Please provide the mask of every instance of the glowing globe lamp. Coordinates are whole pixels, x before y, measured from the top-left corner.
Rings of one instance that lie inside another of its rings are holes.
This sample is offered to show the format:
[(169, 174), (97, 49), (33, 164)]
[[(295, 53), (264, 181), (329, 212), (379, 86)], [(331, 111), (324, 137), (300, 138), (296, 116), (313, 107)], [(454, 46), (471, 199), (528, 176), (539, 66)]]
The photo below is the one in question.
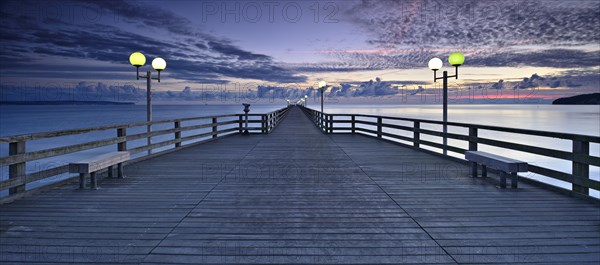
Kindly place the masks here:
[(462, 53), (458, 52), (452, 52), (448, 58), (448, 62), (453, 66), (459, 66), (463, 64), (464, 62), (464, 56)]
[(436, 71), (442, 68), (443, 64), (442, 60), (438, 58), (433, 58), (428, 62), (428, 66), (431, 70)]
[(159, 83), (160, 81), (160, 72), (166, 68), (166, 61), (163, 59), (159, 57), (156, 58), (152, 60), (152, 67), (156, 70), (158, 71), (158, 77), (157, 79)]
[(318, 84), (319, 89), (322, 91), (326, 88), (327, 84), (325, 81), (320, 81)]
[(139, 52), (135, 52), (130, 55), (129, 60), (131, 65), (136, 67), (140, 67), (144, 65), (146, 61), (146, 60), (145, 56), (141, 53)]
[(159, 57), (156, 58), (152, 60), (152, 66), (155, 70), (160, 71), (164, 70), (166, 67), (166, 61), (163, 59)]

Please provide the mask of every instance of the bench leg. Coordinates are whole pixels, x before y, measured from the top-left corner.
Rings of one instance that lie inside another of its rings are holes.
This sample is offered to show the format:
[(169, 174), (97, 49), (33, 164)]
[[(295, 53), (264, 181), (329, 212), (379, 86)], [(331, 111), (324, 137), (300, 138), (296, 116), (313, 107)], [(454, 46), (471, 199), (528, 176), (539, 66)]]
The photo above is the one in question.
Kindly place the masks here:
[(113, 178), (113, 174), (114, 170), (113, 166), (109, 166), (108, 169), (108, 178)]
[(118, 178), (123, 178), (125, 177), (123, 173), (123, 164), (121, 163), (119, 163), (117, 167), (118, 173)]
[(96, 172), (92, 172), (90, 175), (90, 189), (94, 189), (94, 190), (98, 189), (97, 184)]
[(506, 188), (506, 172), (501, 171), (500, 174), (500, 187), (504, 189)]
[(481, 172), (482, 177), (487, 177), (487, 167), (486, 165), (482, 165), (482, 174)]
[(472, 172), (472, 177), (475, 177), (473, 178), (477, 177), (478, 171), (477, 165), (478, 166), (476, 162), (471, 162)]
[(518, 177), (517, 173), (511, 173), (511, 188), (516, 189), (518, 188)]
[(84, 173), (80, 173), (79, 176), (79, 189), (85, 189), (85, 180), (86, 174)]

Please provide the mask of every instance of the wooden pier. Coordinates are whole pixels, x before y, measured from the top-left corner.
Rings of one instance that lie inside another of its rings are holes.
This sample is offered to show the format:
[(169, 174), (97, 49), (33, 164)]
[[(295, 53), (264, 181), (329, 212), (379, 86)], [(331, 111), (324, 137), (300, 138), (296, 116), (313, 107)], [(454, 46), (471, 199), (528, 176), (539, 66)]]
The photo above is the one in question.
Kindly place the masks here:
[[(228, 123), (236, 125), (227, 136), (167, 152), (125, 165), (126, 178), (105, 178), (99, 181), (99, 190), (78, 190), (78, 183), (70, 183), (20, 198), (0, 206), (0, 264), (28, 263), (167, 264), (438, 264), (492, 263), (499, 264), (600, 264), (600, 207), (597, 200), (572, 197), (531, 183), (519, 183), (519, 189), (499, 189), (494, 174), (487, 178), (471, 178), (469, 164), (379, 138), (356, 134), (324, 134), (328, 129), (314, 126), (316, 116), (297, 107), (261, 117), (259, 131), (264, 133), (242, 134), (242, 115)], [(21, 163), (24, 159), (7, 157), (5, 165)], [(19, 183), (9, 183), (4, 186), (13, 188)]]

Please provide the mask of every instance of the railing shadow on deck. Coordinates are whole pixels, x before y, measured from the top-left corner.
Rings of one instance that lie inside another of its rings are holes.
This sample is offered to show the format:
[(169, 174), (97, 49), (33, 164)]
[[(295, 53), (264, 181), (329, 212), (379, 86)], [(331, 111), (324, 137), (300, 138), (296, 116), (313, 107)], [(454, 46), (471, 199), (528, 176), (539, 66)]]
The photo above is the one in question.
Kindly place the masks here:
[[(600, 167), (600, 158), (590, 154), (590, 143), (600, 143), (600, 137), (584, 135), (493, 126), (452, 122), (448, 122), (446, 126), (468, 129), (468, 134), (450, 133), (421, 128), (425, 125), (444, 125), (442, 121), (359, 114), (329, 114), (305, 107), (301, 107), (304, 113), (325, 133), (344, 133), (359, 134), (393, 142), (438, 155), (443, 154), (424, 149), (423, 146), (436, 148), (464, 155), (465, 151), (476, 151), (479, 144), (553, 158), (568, 161), (572, 164), (572, 173), (567, 173), (553, 169), (532, 164), (528, 166), (529, 172), (553, 179), (573, 184), (571, 189), (565, 189), (520, 175), (519, 179), (533, 184), (592, 201), (599, 202), (598, 198), (590, 196), (590, 189), (600, 191), (600, 182), (590, 178), (590, 166)], [(510, 135), (523, 135), (547, 138), (555, 138), (572, 141), (572, 151), (567, 151), (487, 138), (477, 135), (482, 131), (506, 133)], [(422, 139), (422, 135), (441, 137), (468, 142), (468, 150), (457, 146), (446, 145)], [(393, 124), (390, 123), (399, 121), (412, 123), (412, 126)], [(444, 156), (465, 164), (466, 160), (455, 157)], [(402, 135), (398, 132), (408, 132), (410, 136)]]
[[(5, 192), (8, 188), (7, 196), (0, 198), (0, 204), (9, 202), (40, 190), (60, 185), (73, 180), (77, 176), (71, 174), (57, 181), (43, 184), (33, 189), (25, 186), (37, 181), (42, 181), (63, 174), (68, 174), (68, 162), (57, 166), (53, 165), (49, 168), (41, 170), (28, 170), (27, 163), (33, 161), (65, 155), (108, 146), (114, 146), (117, 151), (129, 151), (131, 155), (137, 157), (127, 162), (129, 164), (179, 150), (183, 148), (242, 133), (247, 129), (249, 133), (268, 134), (274, 129), (290, 110), (290, 106), (264, 114), (248, 114), (248, 127), (246, 128), (245, 120), (246, 114), (235, 114), (186, 118), (113, 125), (11, 136), (0, 137), (0, 144), (8, 146), (8, 156), (0, 157), (0, 167), (8, 167), (8, 179), (0, 179), (0, 192)], [(74, 135), (83, 135), (112, 130), (116, 133), (113, 137), (81, 143), (27, 152), (26, 147), (28, 141), (53, 138)], [(133, 148), (128, 148), (127, 143), (135, 140), (146, 139), (145, 143), (149, 143), (148, 139), (155, 137), (171, 135), (168, 140), (154, 142)], [(172, 128), (132, 134), (128, 134), (128, 130), (156, 125), (167, 125), (172, 123)], [(202, 122), (198, 124), (185, 126), (184, 123), (192, 123), (194, 122)], [(181, 132), (191, 132), (192, 134), (183, 137)], [(151, 152), (158, 149), (156, 153)]]

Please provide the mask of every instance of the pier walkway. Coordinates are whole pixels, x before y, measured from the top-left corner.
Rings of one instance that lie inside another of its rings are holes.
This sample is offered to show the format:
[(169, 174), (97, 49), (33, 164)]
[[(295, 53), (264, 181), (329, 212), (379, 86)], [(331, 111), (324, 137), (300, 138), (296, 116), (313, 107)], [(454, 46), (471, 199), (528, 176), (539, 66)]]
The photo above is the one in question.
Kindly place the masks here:
[(189, 264), (342, 264), (462, 264), (466, 263), (595, 264), (600, 263), (600, 207), (596, 204), (523, 183), (516, 189), (498, 189), (489, 179), (471, 178), (468, 166), (437, 156), (370, 137), (354, 134), (323, 134), (299, 108), (292, 108), (271, 134), (233, 135), (125, 166), (126, 179), (102, 179), (99, 190), (77, 190), (77, 184), (66, 185), (0, 206), (0, 264), (35, 263), (160, 264), (174, 263)]

